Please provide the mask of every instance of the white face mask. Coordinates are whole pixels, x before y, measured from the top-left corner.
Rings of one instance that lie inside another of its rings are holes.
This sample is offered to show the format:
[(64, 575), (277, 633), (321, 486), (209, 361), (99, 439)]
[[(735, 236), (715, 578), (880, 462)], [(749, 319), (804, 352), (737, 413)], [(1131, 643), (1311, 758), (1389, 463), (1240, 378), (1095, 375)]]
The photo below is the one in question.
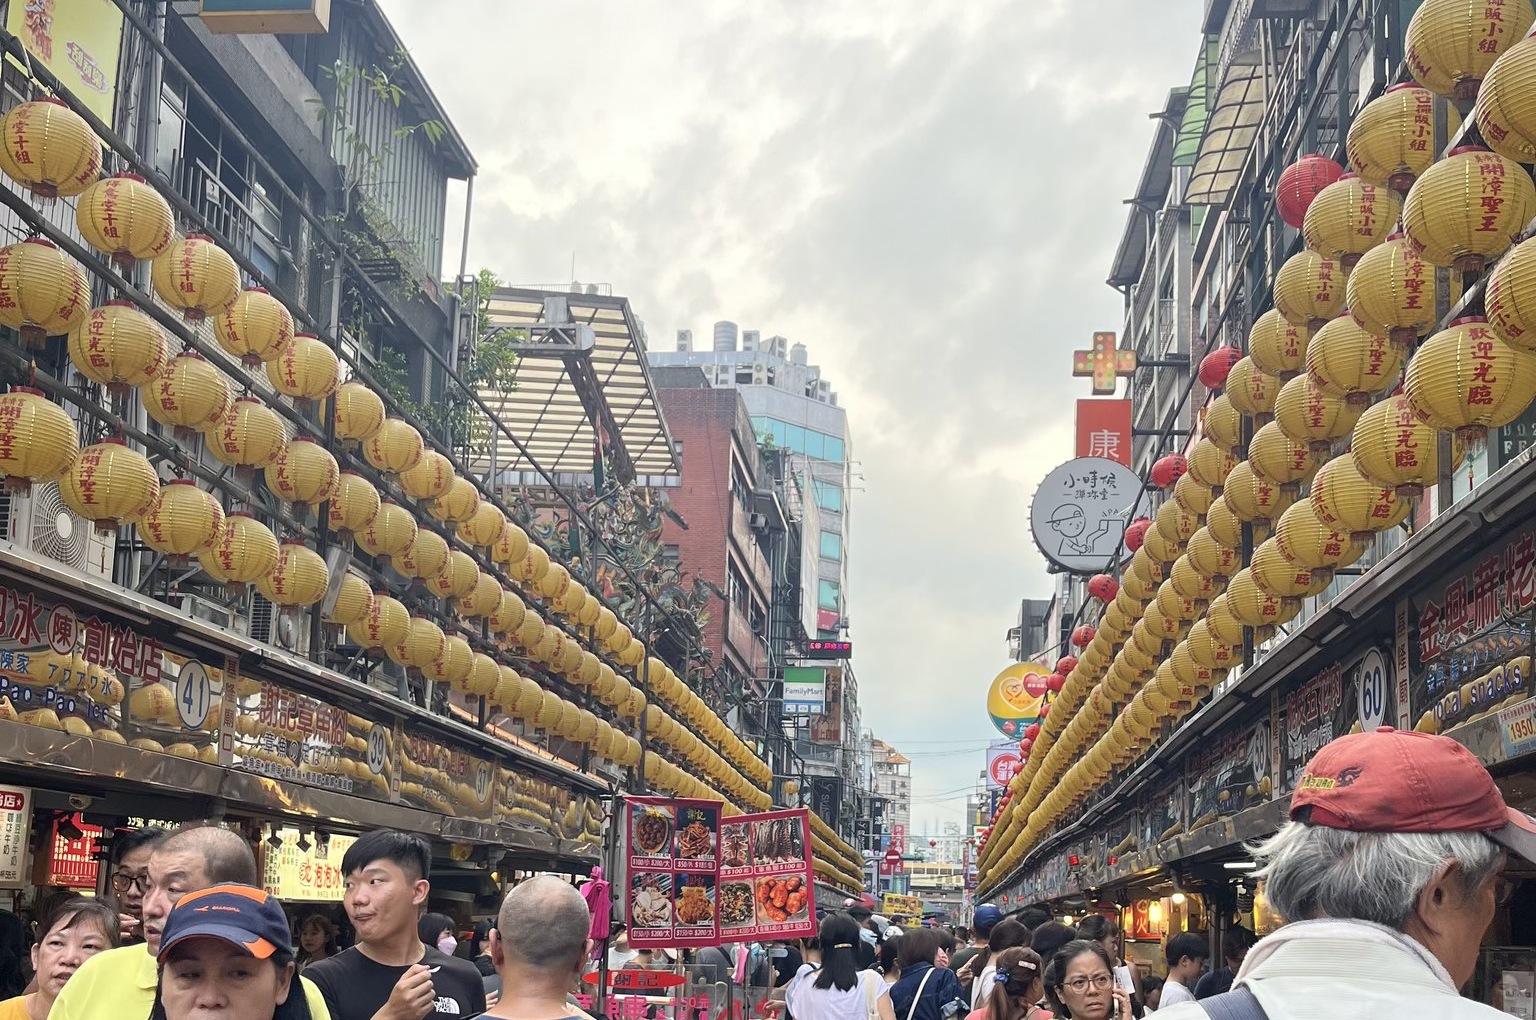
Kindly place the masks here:
[(457, 941), (452, 935), (444, 935), (438, 942), (437, 947), (439, 951), (446, 955), (452, 955), (457, 945)]

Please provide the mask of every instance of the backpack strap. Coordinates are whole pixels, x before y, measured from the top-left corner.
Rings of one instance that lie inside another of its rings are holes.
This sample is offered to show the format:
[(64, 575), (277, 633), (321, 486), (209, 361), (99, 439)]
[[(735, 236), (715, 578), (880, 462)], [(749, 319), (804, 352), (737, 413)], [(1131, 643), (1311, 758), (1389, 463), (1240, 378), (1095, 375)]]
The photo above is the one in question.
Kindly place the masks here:
[(1206, 998), (1199, 1003), (1211, 1020), (1268, 1020), (1267, 1015), (1248, 986), (1239, 986), (1226, 993)]

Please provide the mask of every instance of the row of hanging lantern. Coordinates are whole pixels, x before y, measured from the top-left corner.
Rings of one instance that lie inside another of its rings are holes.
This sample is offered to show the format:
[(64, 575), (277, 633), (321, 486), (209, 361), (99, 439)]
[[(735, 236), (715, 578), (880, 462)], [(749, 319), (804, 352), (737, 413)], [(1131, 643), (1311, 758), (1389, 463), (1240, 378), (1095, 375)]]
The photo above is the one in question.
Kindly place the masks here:
[[(1526, 0), (1488, 6), (1426, 0), (1408, 32), (1409, 63), (1418, 81), (1394, 87), (1358, 113), (1346, 144), (1354, 175), (1321, 156), (1305, 157), (1282, 175), (1276, 200), (1282, 219), (1301, 230), (1307, 247), (1280, 267), (1274, 282), (1274, 309), (1257, 318), (1245, 357), (1233, 348), (1212, 352), (1201, 364), (1200, 381), (1221, 392), (1204, 411), (1203, 437), (1190, 452), (1155, 464), (1151, 480), (1172, 493), (1155, 517), (1127, 529), (1131, 562), (1097, 624), (1073, 633), (1083, 655), (1058, 663), (1060, 695), (1027, 749), (1031, 756), (1012, 782), (980, 850), (983, 889), (1013, 869), (1063, 815), (1114, 773), (1139, 757), (1168, 725), (1175, 724), (1239, 660), (1246, 629), (1263, 641), (1366, 551), (1371, 536), (1405, 521), (1421, 491), (1462, 460), (1466, 444), (1519, 417), (1536, 394), (1536, 239), (1506, 252), (1536, 214), (1536, 190), (1521, 163), (1536, 160), (1536, 101), (1527, 85), (1536, 66), (1536, 38), (1520, 39), (1536, 18)], [(1435, 326), (1435, 269), (1452, 268), (1452, 302), (1460, 298), (1460, 273), (1477, 272), (1503, 255), (1486, 286), (1487, 317), (1460, 318), (1413, 349)], [(1476, 100), (1475, 121), (1492, 150), (1464, 146), (1435, 161), (1432, 117), (1435, 93)], [(1247, 566), (1240, 561), (1245, 522), (1258, 543)], [(1451, 466), (1438, 460), (1442, 432), (1451, 432)]]
[[(644, 657), (644, 647), (618, 619), (463, 478), (406, 422), (386, 416), (383, 401), (358, 380), (342, 384), (336, 353), (314, 336), (296, 333), (292, 315), (281, 302), (259, 286), (242, 290), (235, 261), (207, 235), (176, 236), (171, 208), (158, 191), (134, 174), (101, 178), (101, 145), (87, 124), (62, 102), (51, 98), (18, 105), (0, 122), (0, 168), (42, 197), (77, 196), (76, 222), (84, 240), (123, 268), (148, 258), (157, 296), (192, 322), (211, 320), (218, 345), (304, 410), (334, 395), (335, 433), (456, 533), (512, 572), (526, 590), (593, 633), (613, 660), (634, 668)], [(44, 238), (31, 238), (0, 249), (0, 323), (17, 329), (27, 345), (67, 333), (69, 358), (82, 375), (118, 394), (137, 389), (149, 416), (185, 440), (201, 433), (211, 456), (248, 474), (261, 469), (270, 492), (285, 502), (317, 508), (327, 503), (330, 527), (453, 604), (468, 619), (488, 619), (497, 634), (515, 635), (523, 652), (635, 721), (646, 708), (644, 696), (608, 664), (526, 610), (521, 598), (391, 500), (308, 437), (292, 437), (280, 416), (255, 396), (235, 396), (235, 385), (193, 349), (171, 356), (168, 338), (153, 319), (127, 300), (91, 308), (84, 268)], [(114, 439), (79, 450), (73, 421), (36, 390), (19, 389), (0, 398), (0, 469), (11, 486), (58, 479), (66, 504), (102, 529), (134, 525), (147, 546), (173, 557), (192, 557), (218, 582), (251, 585), (282, 607), (312, 606), (324, 597), (330, 580), (323, 558), (298, 540), (282, 542), (250, 513), (225, 514), (217, 499), (185, 479), (162, 486), (146, 457)], [(470, 694), (483, 695), (516, 718), (583, 744), (621, 766), (639, 764), (639, 743), (576, 705), (529, 681), (426, 618), (411, 619), (400, 602), (349, 575), (332, 620), (361, 643)], [(666, 704), (719, 744), (723, 757), (669, 716), (658, 717), (659, 736), (684, 761), (720, 785), (717, 790), (657, 757), (646, 778), (680, 795), (728, 795), (751, 807), (769, 807), (767, 766), (671, 670), (661, 665), (659, 693)]]

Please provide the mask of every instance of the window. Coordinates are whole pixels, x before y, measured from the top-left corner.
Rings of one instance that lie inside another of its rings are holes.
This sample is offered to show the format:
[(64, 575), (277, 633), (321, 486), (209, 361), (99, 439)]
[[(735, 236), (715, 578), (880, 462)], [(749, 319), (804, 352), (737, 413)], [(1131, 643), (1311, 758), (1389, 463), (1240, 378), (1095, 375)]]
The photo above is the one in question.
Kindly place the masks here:
[(834, 581), (822, 579), (819, 583), (819, 608), (836, 612), (840, 607), (840, 585)]
[(815, 459), (841, 463), (845, 455), (845, 448), (842, 439), (801, 426), (789, 424), (769, 417), (753, 417), (752, 422), (760, 442), (772, 442), (775, 447), (805, 454)]
[(814, 479), (813, 484), (816, 501), (819, 508), (839, 513), (843, 512), (843, 492), (841, 486), (819, 479)]
[(747, 612), (749, 598), (747, 584), (739, 569), (732, 563), (728, 568), (727, 593), (731, 601), (737, 609), (745, 613)]
[(820, 558), (836, 561), (840, 561), (842, 556), (842, 538), (840, 534), (834, 532), (822, 531), (820, 535)]

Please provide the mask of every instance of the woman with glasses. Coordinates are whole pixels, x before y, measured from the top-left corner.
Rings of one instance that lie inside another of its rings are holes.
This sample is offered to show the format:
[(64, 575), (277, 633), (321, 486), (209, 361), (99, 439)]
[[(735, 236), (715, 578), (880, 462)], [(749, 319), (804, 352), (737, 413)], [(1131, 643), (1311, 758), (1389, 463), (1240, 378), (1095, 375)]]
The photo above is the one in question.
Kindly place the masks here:
[(1078, 939), (1067, 943), (1054, 955), (1050, 970), (1054, 984), (1050, 989), (1049, 1001), (1056, 1013), (1071, 1020), (1132, 1020), (1132, 1010), (1129, 995), (1115, 985), (1111, 959), (1103, 946), (1096, 942)]
[(82, 964), (93, 955), (118, 946), (119, 927), (115, 909), (100, 900), (71, 896), (57, 902), (42, 920), (40, 941), (30, 949), (37, 990), (0, 1002), (0, 1020), (46, 1020), (59, 993)]
[(1078, 933), (1081, 938), (1098, 943), (1103, 946), (1112, 963), (1112, 971), (1118, 976), (1129, 979), (1132, 983), (1131, 994), (1134, 1009), (1139, 1002), (1145, 1002), (1145, 997), (1138, 968), (1126, 966), (1121, 956), (1122, 936), (1119, 926), (1113, 919), (1101, 914), (1094, 913), (1087, 916), (1077, 927)]

